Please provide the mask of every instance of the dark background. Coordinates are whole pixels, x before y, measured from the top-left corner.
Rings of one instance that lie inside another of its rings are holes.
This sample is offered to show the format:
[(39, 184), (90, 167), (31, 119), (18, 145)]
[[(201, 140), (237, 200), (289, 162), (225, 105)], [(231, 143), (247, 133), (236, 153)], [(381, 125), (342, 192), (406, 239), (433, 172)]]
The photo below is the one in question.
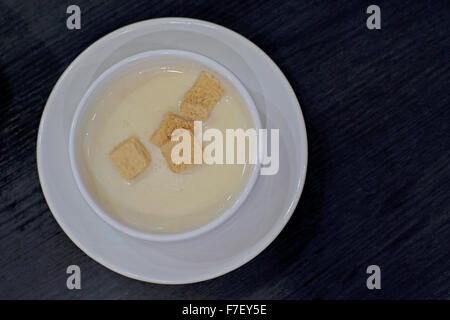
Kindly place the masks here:
[[(53, 298), (74, 299), (87, 298), (140, 299), (169, 298), (341, 299), (450, 299), (450, 138), (449, 134), (450, 44), (450, 2), (446, 1), (83, 1), (15, 1), (0, 0), (0, 299)], [(276, 240), (256, 258), (242, 267), (220, 278), (192, 285), (168, 286), (143, 283), (115, 274), (89, 258), (71, 242), (54, 220), (42, 194), (37, 173), (35, 148), (39, 122), (46, 100), (58, 78), (73, 59), (90, 44), (111, 31), (136, 21), (165, 16), (180, 16), (198, 18), (221, 24), (247, 37), (266, 52), (282, 69), (299, 97), (307, 128), (309, 144), (309, 165), (305, 187), (297, 209), (287, 226)], [(66, 287), (66, 267), (71, 264), (80, 265), (82, 272), (82, 290), (69, 291)], [(366, 287), (366, 266), (378, 264), (382, 272), (382, 289), (370, 291)], [(71, 4), (80, 5), (82, 30), (68, 31), (66, 27), (66, 7)], [(371, 3), (381, 6), (382, 30), (366, 29), (366, 9)]]

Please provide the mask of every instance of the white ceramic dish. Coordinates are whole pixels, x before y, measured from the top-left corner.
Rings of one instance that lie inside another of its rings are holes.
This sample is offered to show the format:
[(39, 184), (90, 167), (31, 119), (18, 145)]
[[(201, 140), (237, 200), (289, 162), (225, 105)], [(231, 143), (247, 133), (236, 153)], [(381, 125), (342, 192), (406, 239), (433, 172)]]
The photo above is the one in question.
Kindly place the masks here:
[[(136, 23), (117, 30), (100, 39), (78, 56), (65, 71), (56, 84), (47, 102), (40, 125), (37, 143), (37, 160), (42, 189), (52, 213), (62, 228), (77, 246), (95, 260), (112, 270), (131, 278), (154, 283), (174, 284), (198, 282), (225, 274), (251, 260), (273, 241), (289, 220), (297, 204), (304, 184), (307, 164), (307, 142), (305, 126), (298, 101), (288, 82), (273, 61), (251, 42), (236, 33), (217, 25), (203, 21), (181, 18), (163, 18)], [(136, 239), (113, 228), (99, 217), (84, 200), (78, 189), (71, 170), (68, 147), (71, 124), (77, 107), (90, 85), (108, 68), (127, 57), (143, 52), (164, 49), (175, 49), (196, 52), (219, 62), (236, 75), (245, 86), (255, 102), (264, 128), (280, 128), (280, 169), (276, 175), (259, 177), (246, 200), (232, 216), (210, 232), (183, 241), (159, 242)]]
[(260, 167), (259, 163), (253, 166), (249, 180), (234, 204), (218, 217), (205, 225), (186, 232), (171, 234), (153, 234), (140, 231), (125, 225), (113, 218), (106, 212), (102, 208), (89, 190), (91, 187), (87, 179), (82, 173), (88, 174), (81, 154), (81, 138), (80, 127), (86, 114), (91, 114), (93, 110), (87, 110), (89, 98), (105, 83), (114, 77), (118, 78), (132, 68), (150, 68), (170, 65), (181, 66), (190, 66), (194, 65), (201, 70), (205, 70), (212, 74), (222, 82), (226, 81), (233, 86), (242, 99), (253, 122), (253, 127), (258, 130), (262, 127), (257, 110), (253, 100), (241, 82), (228, 70), (217, 62), (202, 55), (183, 50), (154, 50), (141, 53), (127, 58), (110, 67), (93, 82), (81, 100), (75, 112), (70, 132), (69, 147), (70, 160), (73, 174), (79, 190), (92, 209), (106, 222), (118, 230), (137, 238), (156, 241), (172, 241), (183, 240), (200, 235), (213, 229), (221, 224), (233, 214), (245, 200), (252, 190), (258, 176)]

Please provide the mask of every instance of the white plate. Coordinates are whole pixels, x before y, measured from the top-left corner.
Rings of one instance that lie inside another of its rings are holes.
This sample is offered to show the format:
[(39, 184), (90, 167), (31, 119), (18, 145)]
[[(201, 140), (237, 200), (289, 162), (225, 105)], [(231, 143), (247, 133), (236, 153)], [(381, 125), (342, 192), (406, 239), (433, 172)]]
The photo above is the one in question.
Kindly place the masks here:
[[(110, 269), (128, 277), (149, 282), (169, 284), (193, 283), (217, 277), (235, 269), (252, 259), (273, 241), (290, 218), (300, 197), (306, 175), (307, 159), (307, 141), (305, 127), (299, 104), (293, 91), (285, 77), (271, 59), (247, 39), (223, 27), (203, 21), (181, 18), (165, 18), (139, 22), (117, 30), (98, 40), (75, 59), (59, 79), (48, 100), (40, 123), (37, 145), (37, 155), (39, 175), (44, 195), (55, 218), (65, 232), (77, 246), (93, 259)], [(114, 229), (97, 216), (83, 199), (76, 185), (71, 171), (68, 148), (70, 127), (75, 110), (80, 100), (91, 83), (110, 66), (127, 57), (138, 53), (157, 49), (179, 49), (200, 53), (219, 62), (233, 72), (244, 84), (252, 96), (259, 111), (263, 128), (280, 128), (280, 169), (276, 175), (259, 177), (251, 193), (235, 214), (224, 223), (211, 231), (194, 238), (183, 241), (162, 243), (136, 239)]]

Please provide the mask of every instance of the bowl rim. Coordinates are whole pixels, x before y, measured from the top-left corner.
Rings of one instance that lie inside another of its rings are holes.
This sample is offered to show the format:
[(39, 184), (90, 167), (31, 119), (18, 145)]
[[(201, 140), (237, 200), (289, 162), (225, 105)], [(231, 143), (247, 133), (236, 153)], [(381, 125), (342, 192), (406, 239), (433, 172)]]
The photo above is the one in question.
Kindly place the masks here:
[(78, 104), (71, 122), (69, 140), (69, 155), (71, 170), (77, 186), (84, 199), (95, 213), (104, 221), (117, 230), (136, 238), (151, 241), (164, 242), (186, 240), (200, 235), (210, 231), (222, 224), (234, 214), (245, 201), (253, 188), (259, 175), (261, 165), (258, 156), (255, 164), (252, 165), (251, 172), (247, 182), (237, 198), (224, 212), (207, 223), (193, 229), (178, 233), (164, 234), (153, 233), (139, 230), (125, 224), (114, 218), (105, 211), (101, 207), (88, 190), (79, 170), (77, 143), (80, 138), (79, 130), (81, 123), (80, 118), (81, 118), (89, 100), (99, 87), (116, 74), (120, 70), (126, 69), (126, 67), (135, 62), (166, 57), (193, 61), (202, 64), (219, 75), (227, 79), (242, 99), (255, 129), (258, 130), (262, 128), (261, 122), (258, 111), (253, 99), (244, 85), (234, 73), (218, 62), (204, 55), (185, 50), (171, 49), (162, 49), (160, 50), (151, 50), (139, 53), (125, 58), (114, 64), (103, 72), (91, 83)]

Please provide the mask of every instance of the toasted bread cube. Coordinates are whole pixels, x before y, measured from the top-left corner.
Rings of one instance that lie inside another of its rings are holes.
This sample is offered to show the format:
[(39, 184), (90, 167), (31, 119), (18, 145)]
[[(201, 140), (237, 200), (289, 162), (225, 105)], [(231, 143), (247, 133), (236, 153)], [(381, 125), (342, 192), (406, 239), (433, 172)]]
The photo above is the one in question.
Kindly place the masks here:
[[(170, 141), (161, 146), (161, 151), (168, 164), (169, 167), (172, 172), (177, 173), (181, 172), (194, 166), (194, 144), (196, 139), (191, 131), (189, 131), (191, 143), (191, 156), (190, 163), (184, 163), (176, 164), (172, 159), (172, 150), (177, 144), (182, 143), (182, 138), (183, 140), (184, 134), (179, 141)], [(182, 149), (179, 156), (183, 156)]]
[(202, 72), (191, 89), (187, 92), (182, 101), (181, 108), (181, 113), (184, 117), (196, 120), (206, 121), (208, 119), (211, 112), (214, 107), (224, 95), (224, 89), (221, 85), (220, 82), (207, 72)]
[(155, 131), (150, 140), (153, 143), (160, 147), (164, 144), (171, 140), (172, 132), (176, 129), (182, 128), (193, 132), (194, 128), (194, 120), (187, 120), (171, 112), (168, 112), (161, 123), (159, 128)]
[(137, 137), (131, 137), (122, 142), (113, 149), (110, 153), (110, 158), (112, 162), (115, 167), (125, 179), (130, 180), (134, 178), (146, 168), (148, 167), (151, 162), (151, 156)]

